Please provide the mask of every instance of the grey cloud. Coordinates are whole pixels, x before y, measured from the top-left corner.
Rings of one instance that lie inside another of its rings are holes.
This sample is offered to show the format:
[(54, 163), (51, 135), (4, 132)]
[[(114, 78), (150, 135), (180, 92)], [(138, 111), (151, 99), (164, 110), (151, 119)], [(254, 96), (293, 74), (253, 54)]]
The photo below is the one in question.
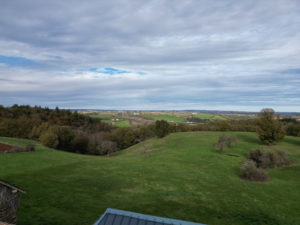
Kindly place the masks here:
[[(134, 107), (147, 104), (156, 108), (164, 106), (177, 107), (229, 107), (248, 106), (253, 108), (255, 104), (278, 105), (283, 108), (300, 110), (300, 106), (296, 101), (299, 97), (298, 87), (300, 79), (296, 69), (300, 67), (300, 31), (298, 27), (300, 22), (300, 4), (298, 0), (227, 1), (192, 0), (186, 1), (177, 0), (171, 1), (163, 0), (141, 1), (137, 0), (93, 1), (81, 1), (77, 0), (63, 1), (14, 0), (1, 2), (0, 15), (0, 55), (28, 58), (43, 64), (44, 68), (9, 68), (0, 64), (1, 103), (7, 105), (19, 102), (34, 104), (46, 103), (60, 106), (113, 107)], [(122, 70), (147, 73), (142, 76), (123, 76), (115, 77), (90, 75), (77, 73), (79, 69), (91, 67), (111, 67)]]

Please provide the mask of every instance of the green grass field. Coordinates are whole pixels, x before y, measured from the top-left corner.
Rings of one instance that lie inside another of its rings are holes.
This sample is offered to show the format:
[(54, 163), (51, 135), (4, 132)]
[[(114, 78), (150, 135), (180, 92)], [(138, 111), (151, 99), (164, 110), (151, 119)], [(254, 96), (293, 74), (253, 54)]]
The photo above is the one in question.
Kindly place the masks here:
[(122, 121), (114, 123), (114, 126), (119, 127), (130, 127), (130, 125), (129, 120), (122, 120)]
[(202, 119), (213, 120), (227, 120), (226, 118), (220, 115), (210, 114), (196, 114), (192, 116)]
[(121, 118), (117, 118), (121, 121), (115, 122), (113, 122), (113, 120), (114, 116), (112, 115), (103, 114), (100, 114), (96, 115), (90, 115), (90, 117), (95, 118), (103, 119), (102, 120), (102, 122), (111, 124), (117, 127), (130, 127), (130, 125), (129, 120), (125, 120)]
[(174, 116), (170, 114), (145, 114), (144, 117), (146, 118), (150, 118), (156, 120), (164, 120), (170, 122), (182, 122), (186, 121), (186, 118), (184, 117), (180, 117)]
[[(37, 152), (6, 154), (0, 155), (0, 178), (26, 190), (27, 194), (23, 195), (20, 204), (19, 211), (18, 224), (27, 225), (45, 224), (50, 225), (58, 224), (73, 225), (91, 224), (109, 207), (160, 216), (180, 219), (214, 225), (241, 225), (245, 224), (293, 225), (300, 224), (300, 138), (288, 137), (275, 148), (285, 150), (293, 164), (287, 167), (267, 170), (271, 181), (266, 183), (247, 182), (238, 177), (240, 164), (250, 150), (261, 145), (255, 133), (234, 133), (238, 139), (238, 143), (226, 152), (240, 156), (234, 157), (218, 153), (214, 146), (221, 132), (189, 132), (172, 134), (162, 139), (152, 139), (146, 142), (147, 150), (145, 155), (141, 144), (132, 147), (112, 157), (87, 156), (68, 153), (51, 149), (37, 144)], [(32, 141), (0, 137), (0, 141), (23, 146)]]
[(113, 118), (113, 115), (99, 114), (95, 115), (88, 115), (93, 118), (105, 119), (109, 119)]

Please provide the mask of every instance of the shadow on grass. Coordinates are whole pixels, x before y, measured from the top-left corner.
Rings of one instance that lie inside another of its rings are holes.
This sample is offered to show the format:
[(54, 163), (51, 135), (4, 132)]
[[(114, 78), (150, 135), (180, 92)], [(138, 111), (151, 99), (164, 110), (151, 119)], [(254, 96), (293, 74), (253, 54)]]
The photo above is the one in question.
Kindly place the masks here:
[(290, 138), (288, 137), (284, 139), (284, 142), (286, 142), (290, 144), (297, 145), (299, 145), (300, 147), (300, 138), (296, 139), (294, 138)]
[(262, 143), (258, 138), (258, 137), (250, 135), (238, 134), (237, 136), (238, 140), (243, 140), (241, 141), (247, 142), (253, 144), (261, 145)]

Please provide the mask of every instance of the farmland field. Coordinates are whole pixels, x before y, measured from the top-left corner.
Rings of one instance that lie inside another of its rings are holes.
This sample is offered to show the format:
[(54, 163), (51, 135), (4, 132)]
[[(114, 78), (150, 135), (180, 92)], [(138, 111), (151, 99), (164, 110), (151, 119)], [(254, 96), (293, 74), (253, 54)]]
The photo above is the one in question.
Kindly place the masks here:
[[(227, 114), (217, 113), (202, 113), (180, 112), (145, 112), (123, 111), (83, 111), (79, 113), (85, 114), (90, 116), (90, 117), (102, 119), (103, 122), (110, 123), (118, 127), (123, 127), (136, 126), (133, 124), (139, 125), (148, 124), (152, 121), (153, 122), (157, 120), (164, 120), (170, 122), (181, 123), (190, 122), (192, 118), (197, 118), (205, 121), (198, 121), (192, 120), (194, 124), (200, 123), (219, 120), (224, 120), (247, 119), (254, 119), (256, 114), (247, 114), (231, 113)], [(121, 121), (117, 122), (115, 121), (116, 119)], [(129, 119), (131, 121), (129, 124)], [(128, 120), (127, 122), (124, 121)]]
[[(25, 225), (52, 224), (63, 224), (67, 225), (92, 224), (107, 207), (198, 222), (212, 225), (239, 224), (273, 224), (291, 225), (300, 224), (300, 195), (299, 191), (300, 183), (300, 138), (292, 137), (287, 137), (277, 146), (273, 146), (268, 148), (285, 150), (293, 164), (287, 167), (268, 170), (270, 182), (262, 183), (250, 182), (242, 180), (238, 177), (240, 164), (249, 151), (259, 146), (260, 142), (255, 133), (231, 133), (237, 136), (239, 142), (226, 152), (240, 157), (234, 157), (217, 152), (214, 146), (221, 132), (189, 132), (185, 133), (174, 133), (162, 139), (153, 139), (146, 141), (144, 146), (139, 144), (121, 152), (113, 157), (104, 157), (90, 156), (68, 153), (47, 148), (36, 143), (37, 151), (33, 152), (4, 154), (0, 155), (0, 178), (18, 186), (28, 192), (22, 196), (19, 212), (19, 224)], [(16, 145), (24, 146), (33, 141), (0, 137), (0, 141)]]
[(115, 126), (120, 127), (130, 127), (130, 124), (128, 120), (121, 120), (123, 121), (115, 122), (114, 124)]
[(154, 114), (145, 114), (144, 117), (153, 119), (154, 120), (165, 120), (169, 122), (183, 122), (187, 119), (185, 117), (181, 117), (175, 116), (171, 114), (156, 114), (152, 113)]
[(197, 118), (203, 119), (214, 120), (226, 120), (228, 119), (224, 117), (224, 116), (212, 114), (195, 114), (197, 115), (193, 115)]

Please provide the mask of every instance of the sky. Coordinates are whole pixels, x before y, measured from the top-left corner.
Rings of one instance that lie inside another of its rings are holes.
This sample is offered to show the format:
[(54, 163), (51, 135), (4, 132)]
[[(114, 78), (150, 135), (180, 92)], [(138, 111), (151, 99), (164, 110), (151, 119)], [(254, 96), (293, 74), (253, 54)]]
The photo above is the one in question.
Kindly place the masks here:
[(277, 111), (300, 112), (300, 0), (294, 0), (175, 0), (113, 0), (109, 1), (99, 0), (53, 0), (49, 1), (33, 0), (2, 0), (0, 10), (0, 104), (6, 106), (15, 104), (38, 105), (52, 107), (68, 108), (136, 110), (221, 110), (258, 111), (263, 108), (272, 108)]

